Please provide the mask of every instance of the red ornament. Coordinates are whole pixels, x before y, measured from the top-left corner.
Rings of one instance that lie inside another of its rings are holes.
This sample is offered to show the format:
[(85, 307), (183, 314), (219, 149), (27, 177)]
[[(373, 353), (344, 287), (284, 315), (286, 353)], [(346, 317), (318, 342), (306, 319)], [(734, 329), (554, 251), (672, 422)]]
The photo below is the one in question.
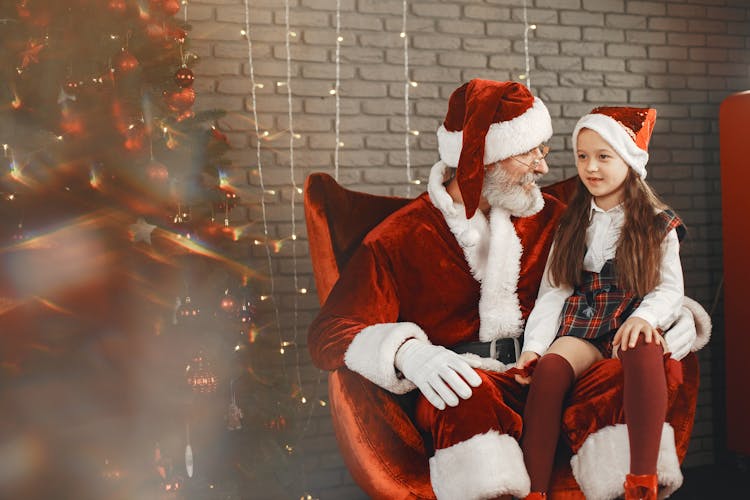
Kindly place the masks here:
[(239, 197), (236, 193), (222, 189), (221, 200), (218, 202), (217, 207), (220, 210), (230, 210), (234, 208), (239, 201)]
[(229, 144), (229, 142), (228, 138), (223, 132), (219, 131), (216, 127), (212, 127), (211, 129), (211, 133), (214, 138), (215, 139), (224, 143)]
[(152, 180), (157, 181), (164, 181), (168, 179), (169, 175), (168, 168), (162, 163), (153, 159), (149, 161), (146, 167), (147, 176)]
[(115, 68), (121, 73), (124, 74), (131, 72), (139, 66), (139, 63), (135, 56), (133, 55), (124, 48), (115, 58), (114, 63)]
[(195, 77), (193, 71), (186, 67), (182, 67), (178, 69), (174, 76), (174, 79), (177, 85), (182, 88), (187, 88), (192, 87)]
[(218, 379), (211, 369), (209, 363), (205, 358), (203, 354), (199, 353), (193, 357), (192, 361), (188, 367), (188, 374), (187, 381), (195, 393), (214, 393), (217, 387)]
[(188, 109), (194, 104), (196, 96), (195, 91), (191, 88), (184, 88), (179, 91), (166, 94), (166, 101), (169, 108), (175, 112), (182, 112)]
[(124, 146), (127, 151), (134, 153), (139, 153), (143, 149), (147, 131), (145, 125), (140, 121), (129, 126), (126, 132), (126, 139), (124, 142)]
[(118, 14), (124, 14), (127, 9), (127, 3), (123, 0), (110, 0), (108, 3), (108, 8), (112, 11)]
[(163, 0), (161, 7), (163, 12), (169, 16), (172, 16), (177, 13), (180, 9), (180, 2), (177, 0)]

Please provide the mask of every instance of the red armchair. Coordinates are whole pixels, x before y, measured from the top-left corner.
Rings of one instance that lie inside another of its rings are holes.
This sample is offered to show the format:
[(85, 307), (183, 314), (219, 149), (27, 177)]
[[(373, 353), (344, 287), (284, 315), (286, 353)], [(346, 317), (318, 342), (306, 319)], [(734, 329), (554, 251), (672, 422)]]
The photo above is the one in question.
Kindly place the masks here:
[[(337, 441), (344, 460), (354, 480), (370, 497), (378, 499), (435, 499), (429, 479), (428, 462), (431, 446), (414, 425), (409, 414), (410, 396), (395, 396), (348, 369), (342, 368), (330, 373), (328, 381), (330, 408)], [(324, 303), (346, 263), (365, 235), (392, 212), (408, 203), (410, 199), (372, 195), (344, 189), (328, 174), (310, 174), (305, 184), (305, 211), (311, 259), (320, 303)], [(598, 374), (611, 375), (620, 369), (617, 360), (605, 360), (592, 367), (593, 375), (588, 377), (588, 384), (579, 384), (571, 396), (564, 420), (569, 434), (595, 424), (598, 418), (621, 420), (619, 382), (604, 388), (598, 383)], [(681, 362), (684, 382), (677, 390), (670, 392), (670, 407), (667, 419), (674, 429), (677, 454), (680, 461), (684, 459), (694, 418), (698, 383), (698, 366), (696, 357), (692, 352)], [(559, 500), (577, 500), (585, 498), (572, 474), (570, 465), (571, 449), (563, 444), (559, 449), (549, 498)], [(566, 200), (574, 186), (573, 178), (543, 189), (559, 199)], [(604, 415), (595, 415), (591, 408), (605, 408)]]

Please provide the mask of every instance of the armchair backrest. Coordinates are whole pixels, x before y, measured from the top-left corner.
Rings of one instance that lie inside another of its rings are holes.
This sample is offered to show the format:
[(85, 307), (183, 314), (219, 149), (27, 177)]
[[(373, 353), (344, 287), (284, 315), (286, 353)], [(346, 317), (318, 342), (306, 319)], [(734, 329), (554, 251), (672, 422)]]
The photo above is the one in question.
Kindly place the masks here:
[(381, 196), (348, 190), (339, 185), (330, 175), (323, 173), (312, 173), (306, 180), (304, 190), (304, 205), (310, 254), (313, 265), (313, 270), (320, 304), (324, 303), (344, 267), (367, 233), (393, 212), (410, 202), (408, 198)]

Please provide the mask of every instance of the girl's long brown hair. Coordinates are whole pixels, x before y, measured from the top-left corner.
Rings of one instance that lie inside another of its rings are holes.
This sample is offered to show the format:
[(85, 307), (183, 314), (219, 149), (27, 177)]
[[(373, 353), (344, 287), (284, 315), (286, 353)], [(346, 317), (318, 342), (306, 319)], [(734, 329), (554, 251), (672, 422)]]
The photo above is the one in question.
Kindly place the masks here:
[[(623, 199), (625, 218), (616, 250), (617, 272), (617, 280), (619, 287), (643, 297), (660, 283), (660, 266), (662, 255), (661, 244), (665, 235), (663, 219), (656, 213), (668, 208), (645, 182), (642, 178), (629, 169), (625, 181)], [(591, 195), (579, 179), (577, 190), (562, 218), (554, 240), (554, 251), (550, 265), (551, 284), (573, 286), (580, 284), (583, 261), (586, 249), (585, 238), (585, 229), (589, 223), (591, 200)]]

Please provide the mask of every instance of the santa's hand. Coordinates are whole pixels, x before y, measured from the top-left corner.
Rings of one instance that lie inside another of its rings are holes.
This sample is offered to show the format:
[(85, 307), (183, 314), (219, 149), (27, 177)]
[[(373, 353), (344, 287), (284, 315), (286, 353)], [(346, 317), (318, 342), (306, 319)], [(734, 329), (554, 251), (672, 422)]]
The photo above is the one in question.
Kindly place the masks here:
[(479, 367), (480, 359), (475, 360), (464, 358), (453, 352), (441, 346), (433, 345), (417, 339), (410, 339), (401, 346), (395, 355), (395, 366), (402, 372), (405, 377), (416, 385), (425, 397), (432, 405), (441, 410), (447, 406), (457, 406), (459, 402), (458, 396), (467, 400), (472, 394), (470, 385), (474, 387), (481, 385), (481, 379), (472, 367)]
[(673, 325), (663, 334), (667, 344), (668, 351), (672, 353), (671, 357), (677, 360), (683, 359), (691, 350), (691, 348), (697, 337), (696, 326), (693, 314), (690, 310), (683, 306), (677, 319)]

